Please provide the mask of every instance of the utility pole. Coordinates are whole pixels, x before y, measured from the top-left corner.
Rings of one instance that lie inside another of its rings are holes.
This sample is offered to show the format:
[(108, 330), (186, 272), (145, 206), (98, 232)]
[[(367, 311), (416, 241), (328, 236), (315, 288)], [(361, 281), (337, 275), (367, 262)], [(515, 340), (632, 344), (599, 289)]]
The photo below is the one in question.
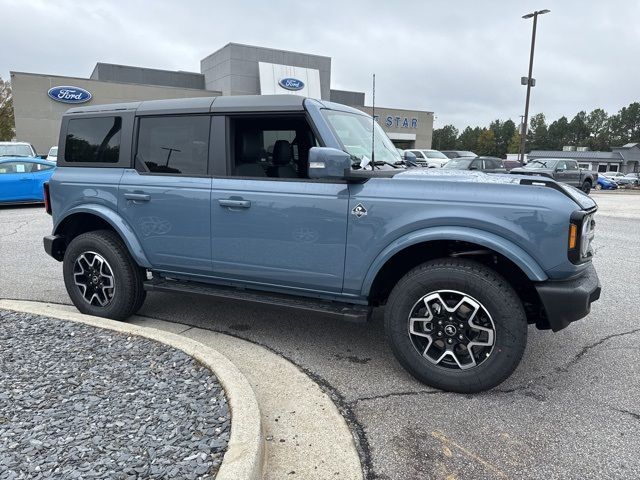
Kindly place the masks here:
[(526, 143), (526, 139), (528, 124), (529, 105), (531, 88), (535, 85), (535, 79), (532, 78), (532, 74), (535, 44), (537, 24), (537, 16), (548, 13), (551, 11), (545, 8), (545, 10), (535, 11), (521, 17), (524, 19), (528, 19), (533, 17), (533, 23), (531, 43), (529, 64), (528, 77), (521, 77), (521, 85), (527, 85), (523, 126), (521, 134), (520, 149), (520, 162), (524, 165), (524, 158)]

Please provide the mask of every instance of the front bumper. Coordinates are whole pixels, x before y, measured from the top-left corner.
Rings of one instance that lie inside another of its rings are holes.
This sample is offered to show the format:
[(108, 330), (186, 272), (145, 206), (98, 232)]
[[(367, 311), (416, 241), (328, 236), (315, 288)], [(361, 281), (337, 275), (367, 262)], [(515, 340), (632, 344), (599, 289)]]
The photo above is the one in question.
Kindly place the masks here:
[(601, 292), (601, 285), (594, 267), (591, 263), (580, 276), (564, 281), (548, 281), (535, 284), (536, 289), (541, 300), (551, 329), (556, 332), (566, 327), (571, 323), (584, 317), (589, 314), (591, 303), (599, 299)]
[(66, 249), (66, 240), (63, 236), (57, 235), (51, 235), (43, 237), (44, 248), (46, 253), (58, 261), (62, 261), (64, 257), (64, 253)]

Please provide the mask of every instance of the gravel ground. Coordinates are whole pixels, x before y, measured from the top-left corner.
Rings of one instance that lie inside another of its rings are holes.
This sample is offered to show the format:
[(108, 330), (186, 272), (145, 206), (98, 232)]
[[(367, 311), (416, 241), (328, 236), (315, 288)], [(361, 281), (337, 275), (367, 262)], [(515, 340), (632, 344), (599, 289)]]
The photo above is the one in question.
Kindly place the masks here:
[(230, 414), (222, 387), (212, 373), (183, 352), (146, 339), (40, 316), (0, 310), (0, 480), (28, 478), (166, 478), (177, 479), (214, 478), (227, 446), (230, 429)]

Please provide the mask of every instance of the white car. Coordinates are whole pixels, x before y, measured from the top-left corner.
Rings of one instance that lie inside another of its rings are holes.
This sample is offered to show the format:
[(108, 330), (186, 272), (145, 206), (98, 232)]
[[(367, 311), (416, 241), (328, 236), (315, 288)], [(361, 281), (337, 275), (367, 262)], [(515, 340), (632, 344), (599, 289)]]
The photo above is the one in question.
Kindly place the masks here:
[(16, 156), (19, 157), (37, 157), (35, 150), (32, 145), (26, 142), (0, 142), (0, 157)]
[(440, 151), (428, 149), (408, 149), (404, 151), (413, 153), (416, 157), (416, 163), (421, 166), (431, 168), (440, 168), (444, 166), (450, 159), (442, 153)]
[(52, 146), (50, 149), (46, 158), (46, 160), (48, 160), (53, 162), (57, 162), (58, 148), (58, 146)]

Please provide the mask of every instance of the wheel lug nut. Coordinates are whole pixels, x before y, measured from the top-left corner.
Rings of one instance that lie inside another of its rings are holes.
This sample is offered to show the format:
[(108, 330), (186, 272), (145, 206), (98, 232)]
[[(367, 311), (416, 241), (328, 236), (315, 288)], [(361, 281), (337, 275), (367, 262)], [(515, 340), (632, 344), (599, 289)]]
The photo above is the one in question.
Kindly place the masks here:
[(453, 318), (451, 315), (449, 318), (449, 321), (452, 321), (453, 319)]
[(450, 345), (453, 341), (450, 337), (447, 341)]
[(438, 331), (437, 335), (440, 336), (442, 336), (443, 335), (441, 331)]
[(462, 323), (460, 323), (459, 326), (459, 328), (464, 328), (464, 324)]
[(461, 340), (465, 339), (464, 338), (463, 335), (459, 335), (458, 339), (459, 338)]
[(439, 323), (437, 324), (442, 325), (443, 323), (443, 321), (441, 320), (437, 322)]

